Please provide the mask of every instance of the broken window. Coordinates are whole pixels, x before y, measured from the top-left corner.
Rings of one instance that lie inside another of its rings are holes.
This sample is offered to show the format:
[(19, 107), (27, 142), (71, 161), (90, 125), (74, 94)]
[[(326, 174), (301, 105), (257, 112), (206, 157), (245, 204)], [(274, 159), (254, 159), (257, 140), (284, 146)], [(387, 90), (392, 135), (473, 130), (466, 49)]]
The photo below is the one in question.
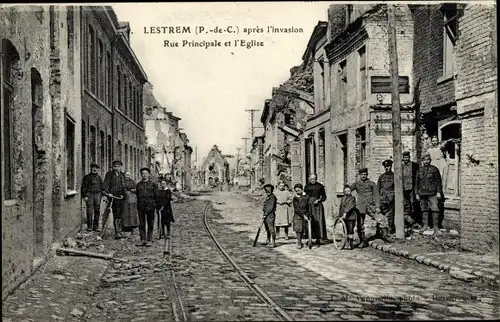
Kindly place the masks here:
[(65, 135), (66, 145), (66, 191), (72, 191), (76, 190), (75, 169), (75, 123), (67, 114), (66, 119), (66, 131)]
[(443, 16), (444, 21), (443, 28), (443, 75), (453, 75), (453, 55), (454, 47), (456, 43), (458, 32), (458, 13), (457, 4), (448, 3), (443, 5), (441, 9)]
[(338, 141), (338, 164), (336, 173), (340, 175), (337, 180), (336, 179), (337, 184), (336, 188), (337, 192), (342, 192), (345, 184), (347, 184), (348, 172), (347, 174), (348, 157), (347, 150), (348, 152), (347, 145), (347, 134), (342, 134), (337, 137)]
[(446, 198), (458, 198), (460, 195), (459, 183), (460, 175), (460, 165), (461, 161), (460, 156), (461, 132), (461, 125), (460, 121), (452, 121), (442, 125), (439, 130), (439, 137), (440, 141), (444, 146), (444, 152), (446, 159), (446, 166), (442, 174), (443, 186), (443, 191)]
[(68, 6), (67, 9), (67, 39), (68, 45), (68, 66), (71, 72), (73, 72), (74, 64), (74, 31), (74, 7), (72, 6)]
[(364, 46), (358, 51), (359, 61), (359, 101), (362, 101), (361, 102), (366, 100), (366, 84), (367, 80), (366, 61), (366, 50)]
[(13, 104), (13, 93), (14, 91), (17, 73), (17, 65), (19, 62), (19, 55), (16, 49), (9, 40), (3, 39), (2, 44), (1, 69), (2, 69), (0, 75), (2, 78), (1, 84), (2, 88), (2, 101), (1, 99), (3, 114), (2, 126), (3, 130), (2, 132), (4, 144), (2, 154), (3, 163), (2, 165), (3, 189), (4, 199), (13, 199), (13, 175), (12, 171), (13, 167), (12, 159), (13, 155), (13, 147), (11, 139), (14, 135), (12, 112), (14, 107)]
[(117, 102), (118, 106), (116, 107), (121, 110), (122, 110), (122, 105), (121, 107), (122, 101), (122, 74), (119, 66), (117, 64), (117, 96), (118, 94)]
[(347, 79), (347, 68), (346, 70), (347, 65), (347, 61), (345, 60), (339, 64), (339, 85), (340, 97), (342, 109), (347, 109)]
[(105, 82), (105, 74), (104, 76), (105, 66), (104, 58), (103, 45), (101, 39), (99, 39), (98, 42), (98, 70), (99, 76), (97, 80), (97, 86), (98, 90), (97, 95), (100, 100), (102, 101), (106, 100), (104, 96), (106, 83)]
[(356, 170), (366, 167), (367, 160), (366, 159), (366, 129), (365, 127), (361, 127), (356, 130), (356, 141), (357, 145), (356, 158)]

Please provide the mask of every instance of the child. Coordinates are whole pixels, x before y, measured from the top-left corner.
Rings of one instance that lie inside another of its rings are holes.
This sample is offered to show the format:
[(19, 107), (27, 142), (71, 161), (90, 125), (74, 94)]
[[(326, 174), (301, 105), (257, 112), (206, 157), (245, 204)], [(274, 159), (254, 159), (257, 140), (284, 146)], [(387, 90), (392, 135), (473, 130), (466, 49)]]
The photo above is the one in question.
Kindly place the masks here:
[(295, 194), (293, 201), (294, 216), (293, 219), (293, 228), (296, 233), (297, 237), (297, 249), (301, 249), (303, 247), (302, 240), (302, 235), (305, 229), (307, 220), (310, 216), (310, 209), (311, 205), (309, 196), (307, 196), (303, 190), (303, 185), (299, 183), (294, 186)]
[[(160, 234), (159, 238), (170, 238), (170, 224), (175, 222), (172, 209), (171, 202), (177, 200), (173, 195), (171, 190), (168, 188), (166, 179), (162, 179), (160, 183), (160, 189), (157, 194), (156, 207), (159, 213), (158, 219), (161, 223)], [(165, 236), (165, 225), (167, 229), (167, 233)]]
[(276, 243), (275, 241), (276, 237), (275, 226), (275, 217), (276, 217), (275, 213), (277, 205), (277, 199), (273, 192), (274, 190), (274, 186), (270, 184), (266, 184), (264, 187), (265, 193), (266, 191), (267, 197), (265, 201), (264, 200), (263, 211), (264, 224), (267, 234), (267, 239), (264, 245), (268, 245), (272, 239), (271, 247), (276, 247)]
[(344, 196), (342, 197), (339, 209), (339, 214), (345, 222), (347, 230), (348, 238), (348, 243), (351, 250), (353, 249), (354, 227), (356, 223), (357, 215), (356, 205), (356, 201), (355, 197), (351, 193), (351, 189), (349, 185), (345, 185), (344, 190)]

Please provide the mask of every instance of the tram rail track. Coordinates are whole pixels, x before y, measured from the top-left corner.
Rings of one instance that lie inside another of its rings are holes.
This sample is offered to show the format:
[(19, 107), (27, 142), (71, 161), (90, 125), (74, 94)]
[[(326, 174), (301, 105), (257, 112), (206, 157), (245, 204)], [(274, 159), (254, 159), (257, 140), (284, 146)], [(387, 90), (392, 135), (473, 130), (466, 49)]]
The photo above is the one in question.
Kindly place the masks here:
[(273, 313), (283, 321), (293, 321), (294, 319), (288, 315), (285, 311), (272, 300), (270, 296), (255, 283), (239, 266), (225, 250), (223, 246), (219, 242), (216, 238), (213, 231), (208, 223), (208, 214), (210, 209), (211, 203), (210, 201), (206, 201), (203, 213), (203, 220), (205, 228), (209, 236), (225, 259), (227, 260), (237, 273), (241, 279), (246, 285), (260, 300), (266, 304)]

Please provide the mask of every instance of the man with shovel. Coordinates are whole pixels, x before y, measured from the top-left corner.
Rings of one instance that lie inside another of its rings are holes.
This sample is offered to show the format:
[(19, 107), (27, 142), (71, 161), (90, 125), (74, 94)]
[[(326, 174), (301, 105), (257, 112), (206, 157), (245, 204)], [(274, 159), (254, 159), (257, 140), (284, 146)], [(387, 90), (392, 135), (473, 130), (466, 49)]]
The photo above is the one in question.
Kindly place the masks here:
[(268, 245), (272, 238), (271, 247), (276, 247), (275, 238), (276, 240), (275, 221), (275, 212), (277, 205), (277, 197), (273, 194), (274, 186), (270, 184), (266, 184), (264, 187), (267, 197), (264, 202), (263, 209), (263, 218), (265, 227), (267, 234), (267, 239), (264, 245)]

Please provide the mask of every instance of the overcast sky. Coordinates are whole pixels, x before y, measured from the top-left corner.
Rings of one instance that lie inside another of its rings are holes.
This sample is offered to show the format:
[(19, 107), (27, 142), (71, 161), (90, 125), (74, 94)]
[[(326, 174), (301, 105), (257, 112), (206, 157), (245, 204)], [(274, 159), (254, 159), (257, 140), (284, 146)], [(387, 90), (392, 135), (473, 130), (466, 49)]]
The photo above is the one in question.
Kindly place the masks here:
[[(236, 147), (244, 148), (243, 137), (250, 137), (250, 116), (245, 109), (259, 109), (255, 118), (257, 125), (261, 125), (259, 119), (265, 99), (271, 96), (272, 87), (283, 83), (289, 76), (289, 68), (299, 64), (312, 31), (319, 21), (327, 21), (327, 9), (330, 2), (210, 3), (150, 3), (138, 4), (132, 3), (112, 4), (120, 21), (129, 21), (132, 29), (131, 42), (133, 48), (154, 87), (155, 98), (170, 111), (182, 118), (180, 125), (186, 133), (193, 148), (198, 147), (198, 156), (200, 163), (213, 145), (217, 144), (224, 154), (236, 154)], [(239, 39), (263, 41), (265, 46), (248, 49), (244, 47), (200, 48), (164, 48), (164, 40), (179, 41), (185, 40), (216, 40), (225, 41)], [(144, 34), (144, 28), (153, 26), (190, 26), (192, 34)], [(294, 27), (303, 29), (303, 33), (264, 33), (243, 35), (243, 28), (263, 27), (265, 32), (269, 24), (278, 28)], [(239, 28), (239, 34), (226, 35), (206, 34), (197, 36), (194, 32), (195, 26), (204, 26), (209, 30), (217, 26), (224, 28), (231, 26)], [(252, 143), (248, 142), (248, 152)]]

